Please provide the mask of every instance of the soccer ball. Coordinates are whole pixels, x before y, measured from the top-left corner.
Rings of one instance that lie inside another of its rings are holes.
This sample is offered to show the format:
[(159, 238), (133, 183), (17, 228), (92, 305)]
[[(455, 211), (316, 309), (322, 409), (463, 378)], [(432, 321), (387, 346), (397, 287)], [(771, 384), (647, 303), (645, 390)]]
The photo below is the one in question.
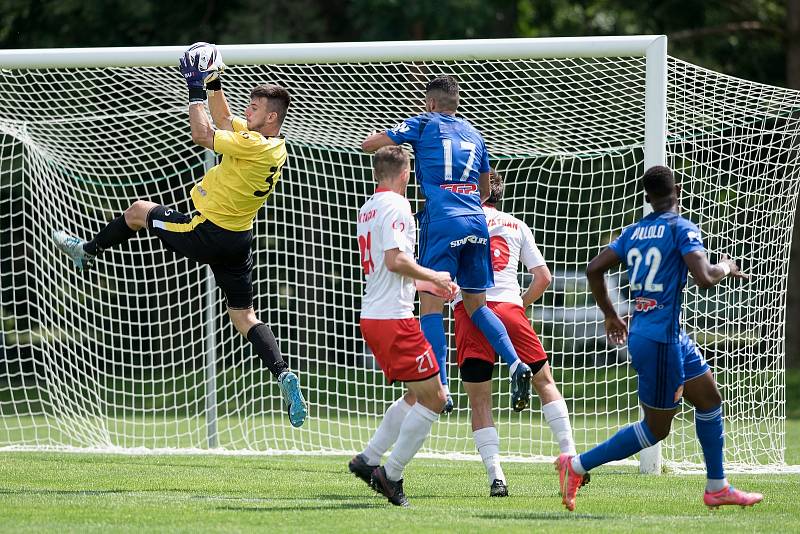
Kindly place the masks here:
[(201, 72), (205, 73), (204, 80), (206, 84), (218, 78), (220, 73), (224, 70), (225, 66), (222, 60), (222, 56), (220, 52), (214, 44), (203, 42), (197, 42), (190, 46), (186, 52), (192, 61), (199, 57), (198, 67)]

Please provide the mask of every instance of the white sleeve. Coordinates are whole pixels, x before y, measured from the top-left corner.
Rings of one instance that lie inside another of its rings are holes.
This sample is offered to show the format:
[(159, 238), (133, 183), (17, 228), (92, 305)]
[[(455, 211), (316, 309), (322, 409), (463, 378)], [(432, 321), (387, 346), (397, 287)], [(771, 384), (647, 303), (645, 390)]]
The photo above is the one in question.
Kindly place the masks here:
[(384, 213), (380, 222), (380, 226), (382, 249), (380, 252), (397, 248), (402, 252), (413, 255), (413, 241), (409, 240), (409, 235), (413, 228), (413, 217), (410, 212), (405, 213), (393, 207)]
[(529, 270), (546, 264), (546, 263), (535, 242), (531, 231), (529, 227), (524, 224), (520, 225), (522, 241), (521, 243), (520, 258), (525, 267)]

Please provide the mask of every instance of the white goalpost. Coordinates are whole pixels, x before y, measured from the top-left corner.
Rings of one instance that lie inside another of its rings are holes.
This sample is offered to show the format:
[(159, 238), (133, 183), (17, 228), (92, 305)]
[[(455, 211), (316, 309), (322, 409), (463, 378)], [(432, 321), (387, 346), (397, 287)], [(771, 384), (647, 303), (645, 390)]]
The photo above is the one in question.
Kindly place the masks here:
[[(275, 382), (228, 321), (219, 292), (206, 268), (175, 257), (145, 232), (122, 247), (106, 252), (90, 273), (77, 273), (51, 245), (49, 233), (62, 228), (87, 239), (136, 199), (148, 199), (190, 213), (189, 190), (216, 156), (190, 143), (185, 84), (175, 65), (185, 47), (155, 47), (0, 51), (0, 450), (184, 451), (348, 453), (361, 449), (403, 386), (387, 386), (357, 331), (362, 279), (354, 235), (357, 209), (372, 191), (371, 159), (358, 148), (365, 135), (422, 111), (424, 82), (438, 74), (455, 74), (463, 91), (460, 112), (484, 133), (495, 167), (507, 177), (505, 210), (529, 223), (555, 279), (530, 316), (549, 354), (556, 379), (570, 409), (579, 451), (639, 418), (635, 379), (624, 348), (609, 347), (583, 272), (588, 261), (647, 209), (637, 181), (646, 167), (667, 163), (683, 185), (682, 210), (700, 227), (713, 261), (725, 252), (753, 276), (746, 284), (730, 281), (703, 292), (690, 281), (685, 297), (684, 323), (712, 365), (725, 399), (726, 461), (734, 469), (772, 471), (785, 468), (785, 393), (784, 318), (791, 233), (800, 185), (800, 93), (725, 76), (667, 56), (666, 36), (219, 46), (227, 65), (222, 84), (234, 112), (242, 113), (253, 86), (269, 81), (287, 86), (293, 100), (284, 126), (289, 157), (281, 182), (256, 220), (254, 285), (256, 314), (273, 328), (291, 368), (298, 370), (311, 415), (300, 430), (289, 426)], [(535, 398), (530, 410), (515, 415), (508, 406), (507, 368), (498, 365), (493, 401), (504, 456), (533, 461), (552, 458), (558, 451)], [(684, 405), (667, 440), (639, 456), (642, 472), (701, 469), (703, 456), (695, 440), (692, 408)], [(422, 452), (453, 457), (474, 454), (466, 396), (451, 362), (449, 372), (457, 409), (436, 425)], [(627, 279), (621, 269), (608, 279), (620, 312), (628, 312)], [(412, 207), (419, 201), (412, 177)]]

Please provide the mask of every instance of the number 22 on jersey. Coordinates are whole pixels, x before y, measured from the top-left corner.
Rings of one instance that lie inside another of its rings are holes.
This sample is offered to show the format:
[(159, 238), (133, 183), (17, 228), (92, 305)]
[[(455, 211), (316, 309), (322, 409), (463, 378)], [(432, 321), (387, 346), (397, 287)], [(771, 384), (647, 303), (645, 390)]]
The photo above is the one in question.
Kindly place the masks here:
[(658, 283), (654, 283), (662, 258), (661, 251), (656, 247), (649, 247), (644, 255), (638, 248), (632, 248), (628, 251), (627, 258), (627, 264), (631, 266), (630, 287), (630, 291), (638, 291), (642, 290), (642, 285), (639, 277), (641, 265), (643, 260), (648, 269), (644, 282), (644, 290), (648, 292), (659, 292), (663, 291), (663, 284)]

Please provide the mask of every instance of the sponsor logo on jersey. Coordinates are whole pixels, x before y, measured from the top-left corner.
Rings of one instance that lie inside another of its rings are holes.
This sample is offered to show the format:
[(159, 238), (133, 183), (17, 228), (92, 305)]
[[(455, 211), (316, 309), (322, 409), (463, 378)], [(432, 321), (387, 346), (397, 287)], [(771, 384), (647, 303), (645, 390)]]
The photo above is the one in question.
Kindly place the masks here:
[(476, 184), (451, 183), (447, 184), (441, 184), (439, 187), (450, 192), (460, 194), (473, 194), (477, 192), (478, 188)]
[(647, 312), (660, 307), (657, 300), (655, 299), (644, 297), (636, 297), (635, 302), (635, 310), (638, 312)]
[(198, 193), (203, 197), (207, 196), (207, 192), (202, 186), (198, 185), (197, 188)]
[(392, 222), (392, 229), (402, 231), (400, 232), (405, 231), (405, 222), (396, 220)]
[(481, 245), (487, 245), (487, 239), (482, 237), (478, 237), (474, 235), (470, 235), (457, 240), (451, 241), (450, 244), (451, 248), (456, 248), (460, 246), (464, 245), (469, 242), (469, 243)]
[(663, 225), (659, 225), (657, 226), (637, 227), (634, 231), (631, 237), (631, 240), (636, 240), (657, 239), (662, 238), (664, 234), (665, 226)]

